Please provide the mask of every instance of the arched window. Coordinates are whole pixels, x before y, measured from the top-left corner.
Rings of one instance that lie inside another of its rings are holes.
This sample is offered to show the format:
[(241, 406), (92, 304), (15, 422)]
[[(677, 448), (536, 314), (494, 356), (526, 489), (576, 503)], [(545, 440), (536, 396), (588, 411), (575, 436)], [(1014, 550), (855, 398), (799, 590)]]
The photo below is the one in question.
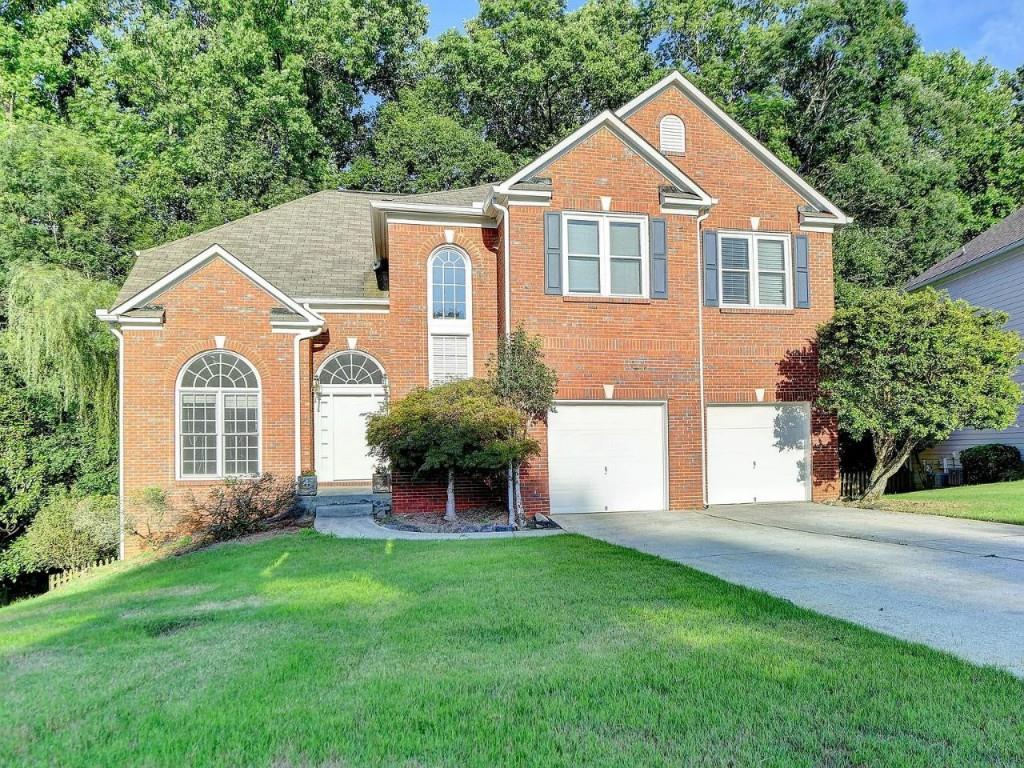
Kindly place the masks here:
[(663, 153), (678, 153), (680, 154), (685, 152), (685, 128), (682, 120), (677, 115), (665, 115), (660, 122), (660, 148)]
[(216, 478), (260, 474), (260, 390), (258, 377), (252, 366), (239, 356), (229, 352), (214, 351), (202, 354), (188, 363), (180, 374), (178, 401), (180, 476), (184, 478)]
[(443, 246), (433, 253), (428, 262), (428, 332), (429, 354), (429, 383), (434, 384), (472, 376), (472, 330), (471, 319), (472, 307), (471, 272), (469, 258), (463, 251), (451, 246)]
[(319, 381), (321, 385), (329, 385), (384, 386), (384, 373), (379, 364), (367, 355), (358, 351), (350, 350), (341, 352), (331, 357), (321, 368), (319, 374)]

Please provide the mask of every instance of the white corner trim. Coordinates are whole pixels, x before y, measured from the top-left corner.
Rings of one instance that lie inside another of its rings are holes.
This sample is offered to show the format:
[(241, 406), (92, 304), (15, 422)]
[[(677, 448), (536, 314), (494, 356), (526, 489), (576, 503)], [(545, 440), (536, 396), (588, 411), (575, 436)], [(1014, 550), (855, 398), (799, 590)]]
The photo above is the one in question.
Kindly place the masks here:
[(548, 150), (508, 179), (495, 187), (495, 193), (502, 195), (517, 195), (522, 193), (510, 188), (514, 185), (532, 176), (558, 157), (601, 128), (605, 126), (638, 153), (671, 182), (697, 195), (705, 206), (712, 206), (712, 197), (635, 131), (610, 111), (606, 110)]
[(830, 211), (836, 215), (836, 226), (842, 226), (853, 221), (825, 196), (814, 188), (764, 146), (678, 71), (674, 71), (623, 106), (616, 110), (615, 115), (623, 120), (670, 85), (677, 87), (695, 104), (771, 170), (802, 196), (818, 207)]
[(159, 280), (110, 311), (109, 315), (119, 315), (157, 295), (182, 279), (213, 258), (220, 257), (247, 278), (278, 300), (288, 308), (311, 322), (318, 322), (319, 318), (281, 291), (218, 244), (213, 244)]

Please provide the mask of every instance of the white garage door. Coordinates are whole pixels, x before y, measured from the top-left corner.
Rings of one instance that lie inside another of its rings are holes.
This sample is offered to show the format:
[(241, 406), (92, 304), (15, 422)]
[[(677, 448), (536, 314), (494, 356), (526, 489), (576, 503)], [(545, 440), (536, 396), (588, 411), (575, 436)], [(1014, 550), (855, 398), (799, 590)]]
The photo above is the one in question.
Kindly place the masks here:
[(666, 488), (665, 407), (660, 404), (574, 404), (557, 404), (557, 410), (549, 416), (548, 435), (549, 490), (551, 513), (661, 510), (666, 508)]
[(809, 500), (810, 472), (810, 428), (809, 405), (805, 403), (739, 406), (709, 406), (707, 412), (708, 503), (719, 504)]

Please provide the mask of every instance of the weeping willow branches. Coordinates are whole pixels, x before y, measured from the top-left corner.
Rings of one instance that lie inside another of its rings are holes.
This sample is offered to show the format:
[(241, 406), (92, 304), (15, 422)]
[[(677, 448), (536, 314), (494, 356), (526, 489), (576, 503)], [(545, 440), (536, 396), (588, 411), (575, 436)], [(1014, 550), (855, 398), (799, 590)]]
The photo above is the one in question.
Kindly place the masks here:
[(6, 296), (7, 329), (0, 337), (0, 344), (27, 384), (52, 394), (62, 402), (64, 409), (94, 423), (101, 441), (111, 443), (116, 430), (117, 410), (117, 358), (116, 341), (94, 316), (95, 308), (109, 307), (116, 293), (116, 287), (109, 283), (92, 279), (59, 266), (22, 262), (11, 266)]

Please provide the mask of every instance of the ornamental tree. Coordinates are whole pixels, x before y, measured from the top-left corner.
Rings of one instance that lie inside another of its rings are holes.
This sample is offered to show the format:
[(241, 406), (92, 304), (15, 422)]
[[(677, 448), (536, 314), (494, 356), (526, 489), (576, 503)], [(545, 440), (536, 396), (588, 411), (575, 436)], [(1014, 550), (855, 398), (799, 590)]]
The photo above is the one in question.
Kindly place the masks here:
[(820, 406), (837, 412), (841, 425), (856, 439), (870, 434), (876, 456), (864, 499), (875, 499), (883, 493), (887, 482), (917, 448), (948, 438), (953, 431), (966, 428), (1004, 429), (1013, 423), (1022, 397), (1019, 385), (1012, 379), (1024, 347), (1020, 334), (1002, 329), (1008, 317), (1005, 313), (980, 309), (960, 300), (955, 301), (929, 288), (915, 293), (886, 289), (859, 292), (819, 330)]
[[(539, 421), (546, 421), (548, 413), (554, 410), (554, 399), (557, 388), (557, 373), (544, 363), (540, 337), (530, 335), (519, 325), (511, 334), (500, 338), (497, 350), (489, 362), (489, 374), (491, 385), (499, 398), (519, 414), (519, 421), (512, 436), (517, 441), (526, 440), (532, 425)], [(509, 524), (522, 526), (525, 522), (520, 479), (522, 460), (509, 462), (507, 469)]]
[(427, 476), (447, 478), (447, 498), (444, 520), (455, 520), (455, 502), (454, 487), (457, 474), (484, 476), (497, 474), (510, 463), (520, 462), (538, 450), (538, 443), (516, 434), (520, 416), (515, 409), (501, 402), (490, 385), (480, 379), (467, 379), (411, 392), (389, 408), (372, 415), (368, 421), (367, 442), (373, 455), (390, 463), (393, 468), (416, 477)]

